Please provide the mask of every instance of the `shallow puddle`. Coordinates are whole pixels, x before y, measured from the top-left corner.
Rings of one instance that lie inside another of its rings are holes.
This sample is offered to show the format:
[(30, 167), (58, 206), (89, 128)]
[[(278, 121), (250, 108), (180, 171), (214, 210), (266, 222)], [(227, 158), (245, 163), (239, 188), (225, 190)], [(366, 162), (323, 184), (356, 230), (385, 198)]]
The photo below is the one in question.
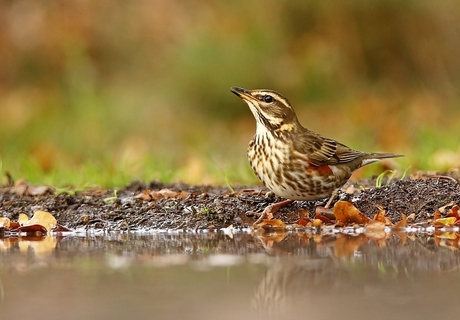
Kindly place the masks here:
[(244, 231), (227, 235), (221, 232), (183, 233), (156, 232), (148, 234), (117, 234), (52, 237), (41, 239), (3, 239), (0, 243), (0, 319), (264, 319), (445, 319), (459, 316), (458, 294), (460, 287), (460, 256), (457, 250), (458, 242), (456, 234), (432, 234), (340, 235), (319, 235), (295, 232), (259, 235), (255, 237)]

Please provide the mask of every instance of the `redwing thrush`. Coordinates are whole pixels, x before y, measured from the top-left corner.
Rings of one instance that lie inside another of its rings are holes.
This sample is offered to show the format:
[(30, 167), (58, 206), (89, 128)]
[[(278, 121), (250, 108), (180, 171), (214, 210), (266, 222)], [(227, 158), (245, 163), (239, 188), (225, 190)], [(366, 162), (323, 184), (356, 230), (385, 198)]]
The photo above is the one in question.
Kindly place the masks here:
[(294, 110), (288, 100), (280, 94), (274, 91), (265, 89), (249, 90), (232, 86), (231, 91), (247, 103), (256, 120), (256, 134), (250, 142), (247, 151), (250, 164), (253, 170), (261, 182), (276, 195), (289, 199), (269, 207), (265, 210), (261, 218), (267, 215), (273, 216), (271, 212), (295, 200), (316, 200), (331, 197), (327, 205), (329, 205), (338, 189), (346, 183), (354, 171), (363, 166), (381, 159), (398, 157), (403, 156), (390, 153), (370, 153), (354, 150), (332, 139), (326, 138), (302, 126), (298, 120)]

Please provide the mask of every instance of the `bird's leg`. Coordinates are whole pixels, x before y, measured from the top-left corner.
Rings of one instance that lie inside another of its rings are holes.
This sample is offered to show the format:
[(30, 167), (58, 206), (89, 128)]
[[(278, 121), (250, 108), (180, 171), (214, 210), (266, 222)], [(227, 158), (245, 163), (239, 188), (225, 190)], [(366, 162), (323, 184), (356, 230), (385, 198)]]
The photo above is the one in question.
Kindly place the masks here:
[(327, 209), (328, 209), (332, 202), (336, 197), (338, 194), (339, 189), (335, 189), (332, 194), (328, 201), (327, 202), (324, 208)]
[(274, 219), (273, 218), (273, 214), (277, 212), (280, 208), (291, 204), (294, 201), (292, 200), (285, 200), (280, 202), (267, 206), (261, 214), (261, 216), (255, 221), (253, 225), (256, 225), (260, 223), (266, 216), (268, 220)]

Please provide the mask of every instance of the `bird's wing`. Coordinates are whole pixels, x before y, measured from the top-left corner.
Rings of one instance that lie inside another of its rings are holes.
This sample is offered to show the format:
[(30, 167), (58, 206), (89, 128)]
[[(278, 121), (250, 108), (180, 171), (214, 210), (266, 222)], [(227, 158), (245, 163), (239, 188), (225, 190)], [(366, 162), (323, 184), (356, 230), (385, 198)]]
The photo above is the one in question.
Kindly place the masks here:
[(296, 136), (293, 142), (295, 150), (307, 156), (309, 160), (312, 164), (317, 166), (338, 164), (342, 163), (346, 163), (354, 160), (364, 153), (352, 149), (334, 140), (323, 137), (313, 132), (309, 131)]

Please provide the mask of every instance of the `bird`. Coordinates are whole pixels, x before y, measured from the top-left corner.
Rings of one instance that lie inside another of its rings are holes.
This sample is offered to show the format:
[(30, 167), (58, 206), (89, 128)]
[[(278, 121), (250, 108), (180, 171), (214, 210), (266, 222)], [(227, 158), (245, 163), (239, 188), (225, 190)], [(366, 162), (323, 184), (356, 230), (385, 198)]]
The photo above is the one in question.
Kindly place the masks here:
[(328, 208), (339, 190), (348, 180), (354, 171), (366, 165), (383, 159), (400, 157), (404, 155), (389, 153), (364, 152), (352, 149), (338, 141), (325, 137), (302, 126), (290, 102), (281, 94), (275, 91), (267, 89), (248, 90), (240, 87), (232, 86), (230, 91), (247, 103), (256, 121), (256, 133), (249, 143), (247, 151), (249, 163), (258, 179), (271, 191), (277, 196), (288, 199), (267, 207), (259, 218), (254, 224), (259, 223), (264, 218), (273, 219), (273, 215), (280, 207), (288, 205), (295, 200), (306, 201), (315, 201), (330, 197), (325, 207)]

